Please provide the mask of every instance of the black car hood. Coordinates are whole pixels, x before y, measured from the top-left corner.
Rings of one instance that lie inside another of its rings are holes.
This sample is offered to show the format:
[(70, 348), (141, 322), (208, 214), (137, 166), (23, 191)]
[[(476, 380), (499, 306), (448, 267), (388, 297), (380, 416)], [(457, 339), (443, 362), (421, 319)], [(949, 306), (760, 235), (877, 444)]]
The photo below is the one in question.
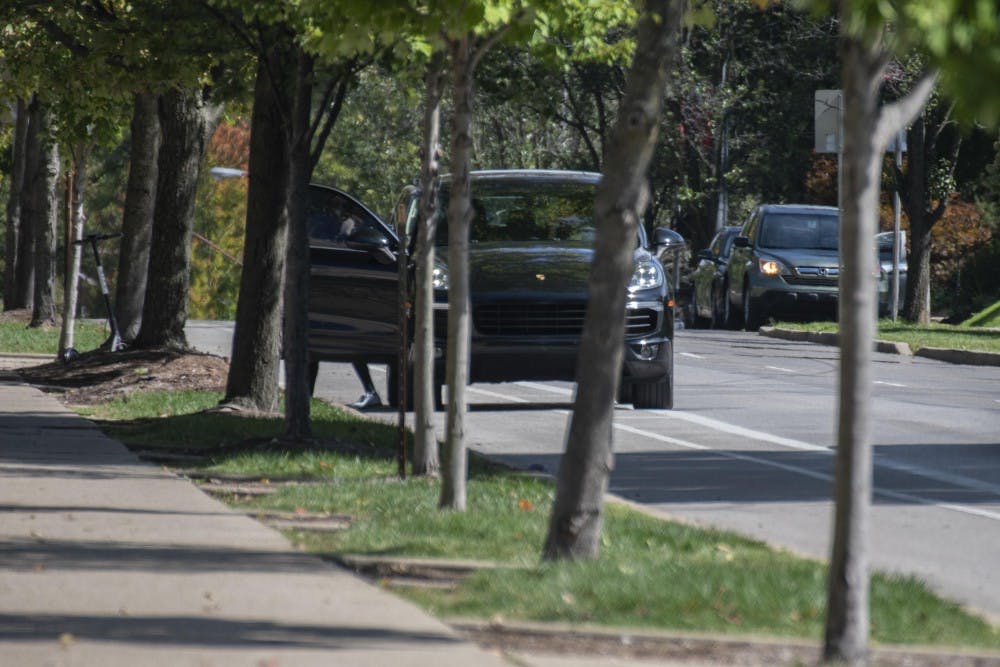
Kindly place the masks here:
[(839, 268), (840, 262), (838, 250), (804, 249), (772, 249), (760, 247), (759, 251), (761, 255), (767, 255), (779, 260), (790, 268), (795, 267)]

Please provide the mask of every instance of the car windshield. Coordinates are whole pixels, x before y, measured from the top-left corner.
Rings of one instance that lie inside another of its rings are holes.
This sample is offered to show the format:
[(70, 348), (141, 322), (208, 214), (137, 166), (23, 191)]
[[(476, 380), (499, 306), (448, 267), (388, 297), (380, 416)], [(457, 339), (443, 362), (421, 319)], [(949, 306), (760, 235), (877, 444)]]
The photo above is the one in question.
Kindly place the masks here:
[(837, 215), (808, 213), (769, 213), (763, 220), (758, 241), (760, 247), (776, 249), (803, 249), (838, 250), (838, 219)]
[[(472, 202), (474, 213), (470, 233), (470, 243), (551, 241), (573, 243), (592, 243), (594, 236), (594, 225), (592, 217), (596, 184), (584, 182), (573, 182), (537, 179), (527, 180), (500, 179), (474, 181)], [(449, 194), (445, 185), (439, 198), (441, 214), (437, 235), (437, 245), (447, 245), (447, 225), (446, 216)]]

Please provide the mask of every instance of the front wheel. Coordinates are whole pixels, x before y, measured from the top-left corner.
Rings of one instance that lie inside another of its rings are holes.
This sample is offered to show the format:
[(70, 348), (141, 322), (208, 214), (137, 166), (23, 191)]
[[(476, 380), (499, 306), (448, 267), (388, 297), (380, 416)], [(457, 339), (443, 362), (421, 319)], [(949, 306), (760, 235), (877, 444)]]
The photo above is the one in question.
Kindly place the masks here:
[(660, 359), (666, 362), (667, 371), (663, 378), (653, 382), (631, 384), (631, 401), (635, 409), (671, 409), (673, 405), (673, 358), (672, 341), (664, 341)]
[(746, 331), (757, 331), (763, 323), (762, 317), (758, 307), (756, 307), (750, 294), (750, 289), (748, 284), (744, 289), (743, 294), (743, 320)]

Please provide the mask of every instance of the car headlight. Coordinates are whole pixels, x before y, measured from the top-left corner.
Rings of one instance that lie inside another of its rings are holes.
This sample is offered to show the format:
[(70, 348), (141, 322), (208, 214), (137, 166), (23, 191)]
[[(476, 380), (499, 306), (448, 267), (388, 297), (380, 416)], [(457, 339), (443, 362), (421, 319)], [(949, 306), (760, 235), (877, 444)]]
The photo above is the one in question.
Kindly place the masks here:
[(760, 273), (766, 276), (777, 276), (788, 272), (782, 263), (772, 259), (758, 258), (758, 268)]
[(631, 292), (653, 288), (657, 288), (663, 285), (664, 281), (664, 277), (663, 270), (657, 262), (649, 260), (643, 260), (637, 265), (629, 284), (628, 289)]
[(434, 267), (432, 271), (432, 285), (435, 290), (447, 290), (449, 286), (448, 272), (446, 266), (442, 264), (439, 264)]

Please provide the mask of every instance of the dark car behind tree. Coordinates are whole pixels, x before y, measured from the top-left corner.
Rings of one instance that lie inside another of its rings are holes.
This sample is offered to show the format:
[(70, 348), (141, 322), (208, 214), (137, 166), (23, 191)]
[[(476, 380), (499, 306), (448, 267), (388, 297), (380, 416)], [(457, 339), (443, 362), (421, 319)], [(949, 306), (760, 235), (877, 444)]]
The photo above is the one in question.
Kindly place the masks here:
[(691, 322), (696, 326), (708, 325), (714, 328), (723, 326), (725, 316), (723, 302), (726, 271), (733, 245), (733, 241), (740, 231), (740, 226), (727, 226), (718, 231), (711, 241), (708, 247), (700, 251), (696, 257), (698, 261), (691, 276), (692, 292), (690, 307)]
[[(470, 382), (498, 382), (524, 380), (575, 380), (576, 361), (588, 298), (588, 276), (593, 255), (593, 201), (600, 173), (525, 170), (472, 172), (474, 216), (470, 241), (472, 328)], [(386, 364), (390, 372), (390, 403), (397, 399), (394, 383), (399, 335), (396, 254), (400, 250), (395, 230), (350, 195), (331, 188), (315, 186), (310, 190), (308, 221), (311, 242), (310, 321), (310, 361), (345, 361)], [(628, 290), (628, 305), (622, 324), (627, 330), (621, 394), (639, 408), (671, 408), (673, 400), (673, 290), (656, 253), (680, 239), (670, 230), (656, 229), (650, 241), (641, 227), (634, 254), (636, 270)], [(438, 396), (444, 376), (448, 273), (440, 251), (435, 277), (435, 347), (440, 351), (435, 376)], [(410, 218), (395, 223), (413, 225), (419, 193), (410, 189), (395, 210)], [(446, 178), (438, 200), (441, 207), (449, 205)], [(439, 246), (447, 241), (447, 231), (443, 223), (436, 234)]]

